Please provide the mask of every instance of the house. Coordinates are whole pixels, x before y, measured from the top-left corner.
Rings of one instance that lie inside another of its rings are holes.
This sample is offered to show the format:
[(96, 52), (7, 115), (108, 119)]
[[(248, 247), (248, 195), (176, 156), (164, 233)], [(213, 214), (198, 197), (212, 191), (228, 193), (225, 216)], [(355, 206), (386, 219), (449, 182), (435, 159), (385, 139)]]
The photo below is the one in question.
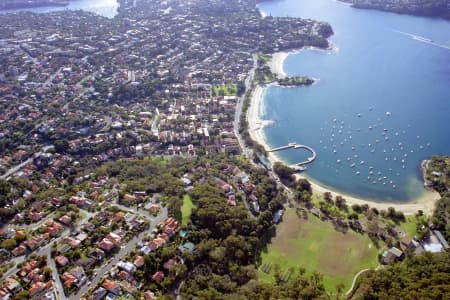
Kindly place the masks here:
[(29, 291), (29, 295), (33, 298), (38, 297), (38, 295), (46, 289), (46, 285), (42, 282), (40, 281), (32, 284), (31, 285), (28, 291)]
[(112, 293), (116, 295), (118, 295), (120, 292), (120, 288), (118, 284), (114, 281), (109, 279), (105, 279), (105, 280), (102, 285), (103, 288)]
[(178, 249), (182, 252), (188, 252), (193, 253), (195, 249), (195, 245), (193, 243), (189, 242), (186, 243), (180, 246), (179, 247)]
[(142, 256), (137, 256), (134, 261), (134, 266), (135, 264), (136, 268), (139, 268), (143, 266), (145, 262), (144, 259), (144, 257)]
[(152, 279), (155, 281), (160, 282), (163, 278), (164, 280), (164, 273), (161, 271), (159, 271), (157, 272), (152, 275)]
[(26, 247), (23, 245), (19, 245), (19, 246), (15, 248), (10, 252), (14, 255), (12, 256), (19, 256), (25, 254), (26, 250)]
[[(3, 300), (8, 300), (12, 299), (12, 295), (6, 288), (2, 288), (1, 290), (0, 288), (0, 299)], [(144, 296), (145, 298), (145, 295)]]
[(144, 294), (144, 300), (152, 300), (156, 299), (156, 297), (154, 293), (149, 290), (147, 290)]
[(76, 278), (76, 283), (79, 288), (85, 282), (86, 278), (85, 273), (82, 267), (78, 266), (73, 268), (68, 272), (71, 274)]
[(88, 235), (85, 233), (82, 232), (78, 234), (75, 238), (82, 243), (83, 242), (87, 239)]
[(283, 209), (279, 209), (275, 214), (272, 221), (274, 224), (278, 224), (280, 222), (283, 215), (284, 211)]
[(148, 247), (149, 247), (151, 251), (154, 251), (162, 246), (166, 243), (165, 239), (158, 237), (148, 243)]
[(404, 253), (399, 249), (395, 247), (393, 247), (388, 250), (384, 251), (382, 255), (381, 262), (384, 264), (390, 264), (396, 261), (397, 261), (401, 260), (404, 256)]
[(112, 242), (115, 246), (117, 246), (121, 244), (121, 237), (117, 234), (112, 232), (108, 234), (105, 238)]
[(170, 259), (163, 264), (163, 268), (168, 271), (170, 271), (177, 263), (178, 262), (174, 259)]
[(100, 249), (106, 252), (109, 252), (116, 246), (108, 239), (105, 238), (101, 240), (97, 245)]
[(427, 240), (423, 245), (424, 249), (429, 252), (436, 253), (440, 252), (449, 247), (445, 239), (439, 231), (436, 230), (428, 232), (428, 236)]
[(55, 260), (58, 265), (63, 267), (67, 265), (69, 262), (68, 258), (64, 256), (60, 255), (56, 257)]
[(136, 267), (133, 263), (129, 262), (126, 262), (120, 261), (117, 263), (117, 267), (131, 274), (135, 272), (136, 272)]
[(411, 250), (416, 248), (419, 244), (413, 239), (410, 236), (406, 235), (401, 241), (400, 246), (402, 251), (407, 251), (405, 250), (411, 249)]
[(80, 258), (80, 259), (76, 261), (76, 264), (82, 267), (86, 270), (91, 269), (92, 267), (96, 262), (96, 260), (92, 258), (86, 257), (82, 258)]
[(65, 215), (61, 216), (58, 220), (58, 221), (67, 226), (70, 226), (72, 222), (72, 218), (71, 217), (67, 215)]
[(105, 288), (101, 287), (97, 288), (92, 294), (92, 296), (93, 300), (100, 300), (104, 298), (106, 296), (107, 292)]
[(93, 258), (97, 260), (98, 261), (102, 260), (105, 256), (105, 252), (103, 250), (96, 248), (95, 248), (91, 250), (88, 255)]
[(131, 276), (130, 273), (126, 272), (127, 271), (123, 270), (121, 271), (117, 274), (117, 278), (123, 281), (127, 281), (130, 277)]
[(20, 283), (16, 280), (12, 278), (9, 278), (4, 285), (8, 290), (10, 293), (15, 294), (21, 291), (22, 289), (22, 287)]
[(440, 231), (436, 230), (433, 231), (433, 232), (444, 249), (449, 249), (449, 246), (446, 240)]
[(137, 201), (137, 197), (134, 196), (129, 194), (125, 194), (123, 197), (123, 201), (130, 204), (135, 203)]
[(69, 287), (69, 288), (74, 284), (75, 284), (77, 280), (76, 277), (71, 274), (67, 272), (65, 272), (61, 277), (61, 281), (62, 281), (65, 287)]
[(64, 240), (65, 242), (73, 248), (78, 248), (80, 244), (80, 241), (71, 237), (66, 237)]
[(192, 183), (192, 182), (189, 178), (185, 177), (182, 177), (181, 180), (184, 184), (185, 185), (191, 185)]
[(153, 215), (157, 214), (160, 209), (159, 205), (155, 204), (152, 204), (148, 209), (150, 213), (155, 214)]

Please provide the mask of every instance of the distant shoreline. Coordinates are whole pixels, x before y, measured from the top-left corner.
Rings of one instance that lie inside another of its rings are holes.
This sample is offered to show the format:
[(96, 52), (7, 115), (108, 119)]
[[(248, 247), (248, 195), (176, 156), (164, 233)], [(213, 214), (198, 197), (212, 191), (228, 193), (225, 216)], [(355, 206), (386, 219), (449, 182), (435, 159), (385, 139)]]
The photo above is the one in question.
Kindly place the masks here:
[(43, 7), (62, 7), (67, 6), (71, 3), (70, 2), (69, 0), (61, 0), (57, 1), (53, 0), (41, 0), (43, 1), (39, 1), (31, 2), (25, 1), (17, 3), (6, 3), (2, 5), (0, 5), (0, 10), (5, 10), (5, 11), (9, 10), (22, 9), (32, 8)]
[[(422, 210), (426, 215), (431, 215), (434, 211), (436, 202), (440, 199), (440, 195), (435, 191), (426, 190), (418, 197), (410, 201), (404, 203), (388, 202), (378, 199), (370, 199), (351, 195), (327, 186), (315, 180), (299, 174), (295, 174), (297, 178), (305, 178), (309, 180), (311, 184), (313, 192), (321, 194), (325, 192), (330, 192), (333, 196), (342, 195), (346, 200), (348, 205), (356, 204), (361, 205), (365, 204), (380, 210), (386, 210), (390, 207), (402, 212), (406, 215), (412, 215), (416, 214), (418, 210)], [(251, 96), (250, 105), (247, 115), (248, 125), (248, 130), (251, 138), (256, 142), (262, 145), (266, 149), (270, 149), (264, 131), (264, 120), (261, 119), (260, 112), (264, 98), (264, 93), (268, 86), (257, 85), (253, 91)], [(275, 72), (279, 77), (286, 76), (283, 65), (286, 58), (293, 53), (297, 53), (307, 48), (287, 52), (286, 51), (273, 54), (271, 61), (268, 64), (274, 74)], [(272, 165), (276, 162), (281, 162), (286, 164), (279, 156), (269, 151), (267, 158)], [(319, 49), (322, 50), (337, 50), (336, 46), (328, 49)]]

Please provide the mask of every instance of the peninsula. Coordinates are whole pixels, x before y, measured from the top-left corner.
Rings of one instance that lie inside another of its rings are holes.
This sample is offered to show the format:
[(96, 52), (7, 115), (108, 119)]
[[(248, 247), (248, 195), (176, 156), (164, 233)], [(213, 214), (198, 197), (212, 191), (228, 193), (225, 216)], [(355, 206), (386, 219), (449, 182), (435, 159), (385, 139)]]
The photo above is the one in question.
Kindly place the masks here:
[(397, 13), (402, 14), (407, 14), (420, 16), (439, 17), (447, 19), (450, 19), (450, 5), (449, 1), (445, 0), (410, 0), (406, 1), (388, 0), (340, 0), (340, 1), (352, 4), (352, 7), (366, 9), (373, 9)]

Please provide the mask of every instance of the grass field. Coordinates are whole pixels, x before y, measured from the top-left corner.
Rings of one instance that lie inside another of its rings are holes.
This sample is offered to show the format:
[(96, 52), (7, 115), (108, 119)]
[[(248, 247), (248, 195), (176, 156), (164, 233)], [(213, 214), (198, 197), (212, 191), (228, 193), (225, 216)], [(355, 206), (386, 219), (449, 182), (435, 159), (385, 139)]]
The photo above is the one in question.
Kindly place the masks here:
[(238, 89), (236, 84), (231, 84), (227, 85), (213, 86), (213, 89), (212, 89), (214, 97), (215, 96), (237, 96)]
[[(273, 265), (278, 264), (282, 271), (291, 267), (295, 268), (304, 267), (308, 272), (317, 271), (324, 275), (324, 284), (328, 291), (334, 291), (339, 282), (345, 284), (345, 289), (349, 288), (356, 273), (363, 269), (377, 266), (377, 255), (378, 251), (367, 236), (361, 235), (350, 231), (345, 234), (336, 231), (331, 223), (322, 221), (308, 213), (308, 220), (300, 219), (293, 209), (288, 209), (283, 218), (283, 222), (277, 227), (277, 235), (269, 246), (268, 251), (262, 254), (262, 266), (269, 263)], [(263, 273), (259, 267), (260, 280), (272, 280), (273, 276)]]
[(183, 199), (183, 204), (181, 208), (182, 216), (182, 225), (187, 225), (188, 222), (190, 218), (192, 211), (195, 207), (189, 195), (185, 195)]

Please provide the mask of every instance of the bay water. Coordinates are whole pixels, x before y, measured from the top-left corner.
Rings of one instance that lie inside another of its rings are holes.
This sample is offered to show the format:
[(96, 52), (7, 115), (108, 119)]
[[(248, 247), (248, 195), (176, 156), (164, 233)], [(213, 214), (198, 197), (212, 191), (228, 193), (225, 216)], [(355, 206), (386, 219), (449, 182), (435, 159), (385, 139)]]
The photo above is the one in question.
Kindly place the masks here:
[[(259, 3), (260, 10), (269, 16), (309, 18), (329, 22), (336, 33), (329, 39), (336, 49), (328, 51), (309, 49), (292, 54), (284, 61), (284, 70), (289, 75), (304, 75), (320, 79), (313, 86), (292, 88), (270, 87), (265, 90), (261, 119), (275, 121), (274, 125), (264, 128), (265, 138), (271, 148), (294, 142), (307, 145), (315, 149), (318, 155), (317, 160), (308, 166), (306, 176), (327, 186), (355, 196), (380, 200), (403, 202), (419, 197), (424, 191), (419, 162), (435, 154), (450, 155), (450, 22), (442, 19), (411, 16), (370, 10), (355, 9), (346, 4), (330, 0), (281, 0)], [(304, 161), (311, 154), (302, 150), (292, 149), (277, 153), (288, 164)]]

